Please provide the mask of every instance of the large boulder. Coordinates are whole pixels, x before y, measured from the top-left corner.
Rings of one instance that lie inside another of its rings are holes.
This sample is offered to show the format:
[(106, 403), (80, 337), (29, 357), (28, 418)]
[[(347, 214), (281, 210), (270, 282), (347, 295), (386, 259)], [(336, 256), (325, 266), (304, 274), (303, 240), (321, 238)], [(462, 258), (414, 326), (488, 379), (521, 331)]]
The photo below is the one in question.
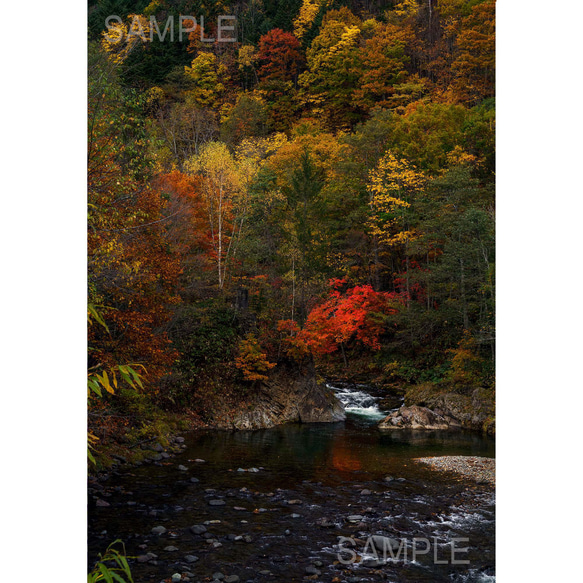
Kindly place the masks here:
[(478, 388), (469, 390), (465, 393), (448, 391), (447, 389), (437, 390), (432, 385), (421, 385), (407, 391), (405, 399), (406, 406), (392, 413), (380, 422), (379, 428), (446, 429), (454, 429), (461, 428), (485, 431), (489, 434), (493, 435), (495, 431), (495, 411), (494, 392), (489, 389)]
[(221, 428), (243, 430), (267, 428), (289, 422), (311, 423), (316, 422), (337, 422), (345, 419), (344, 408), (332, 391), (326, 388), (325, 384), (317, 381), (313, 360), (307, 360), (300, 364), (288, 361), (281, 362), (270, 371), (268, 379), (262, 382), (247, 399), (245, 409), (227, 415), (218, 423)]
[(425, 407), (414, 405), (410, 407), (404, 406), (389, 415), (378, 424), (381, 429), (393, 428), (430, 429), (449, 429), (449, 424), (444, 417)]

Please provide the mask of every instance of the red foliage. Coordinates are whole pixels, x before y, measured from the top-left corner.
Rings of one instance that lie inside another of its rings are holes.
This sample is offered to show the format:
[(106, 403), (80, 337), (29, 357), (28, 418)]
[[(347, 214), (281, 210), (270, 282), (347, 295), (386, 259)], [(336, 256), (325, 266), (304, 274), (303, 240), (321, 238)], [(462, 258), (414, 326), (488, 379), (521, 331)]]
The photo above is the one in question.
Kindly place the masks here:
[(343, 293), (338, 289), (346, 284), (345, 280), (337, 279), (330, 281), (330, 291), (326, 300), (312, 309), (302, 331), (299, 336), (315, 354), (320, 355), (335, 352), (339, 347), (353, 341), (374, 350), (380, 349), (379, 338), (386, 326), (388, 316), (396, 314), (404, 301), (404, 294), (391, 292), (377, 292), (369, 285), (362, 285), (349, 288)]
[(301, 66), (304, 60), (301, 50), (299, 40), (292, 34), (279, 29), (272, 29), (260, 38), (258, 56), (260, 62), (260, 66), (258, 70), (258, 75), (261, 80), (270, 81), (289, 81), (296, 80)]

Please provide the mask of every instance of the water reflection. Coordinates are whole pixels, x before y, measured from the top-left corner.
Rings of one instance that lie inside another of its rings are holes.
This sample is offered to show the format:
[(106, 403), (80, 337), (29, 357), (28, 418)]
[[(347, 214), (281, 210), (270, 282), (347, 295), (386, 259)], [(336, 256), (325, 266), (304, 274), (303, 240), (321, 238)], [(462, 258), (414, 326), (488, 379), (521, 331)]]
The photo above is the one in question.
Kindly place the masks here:
[(411, 458), (440, 455), (473, 455), (494, 457), (494, 440), (478, 434), (467, 432), (408, 430), (379, 431), (376, 426), (363, 427), (360, 423), (349, 418), (345, 421), (333, 424), (290, 424), (270, 429), (254, 431), (224, 432), (209, 432), (192, 435), (188, 441), (187, 456), (193, 459), (202, 458), (210, 462), (215, 470), (261, 467), (284, 476), (295, 482), (316, 477), (326, 482), (342, 479), (350, 479), (350, 474), (364, 474), (372, 479), (376, 478), (387, 472), (407, 472), (406, 468), (412, 468)]

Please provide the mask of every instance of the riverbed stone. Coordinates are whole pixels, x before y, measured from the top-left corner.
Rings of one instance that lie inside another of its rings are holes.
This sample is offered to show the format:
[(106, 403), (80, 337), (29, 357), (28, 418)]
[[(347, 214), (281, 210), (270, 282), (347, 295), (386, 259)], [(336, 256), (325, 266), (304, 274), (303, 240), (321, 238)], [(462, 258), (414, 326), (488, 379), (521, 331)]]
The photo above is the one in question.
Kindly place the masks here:
[(199, 479), (195, 477), (191, 477), (190, 480), (191, 483), (198, 483), (199, 481)]
[(151, 533), (154, 534), (160, 535), (166, 533), (167, 531), (167, 529), (163, 526), (157, 526), (151, 529)]
[(235, 575), (231, 575), (227, 577), (224, 580), (225, 583), (239, 583), (240, 579), (239, 576)]
[(305, 568), (305, 573), (309, 575), (314, 575), (319, 576), (321, 573), (321, 571), (317, 569), (315, 565), (309, 565), (309, 566)]
[(197, 524), (190, 527), (190, 531), (194, 534), (195, 534), (199, 535), (207, 532), (207, 528), (203, 525), (199, 524)]
[(172, 583), (177, 583), (181, 581), (182, 579), (182, 575), (179, 573), (174, 573), (171, 577)]
[(358, 515), (356, 514), (354, 515), (349, 515), (346, 520), (352, 523), (356, 523), (362, 521), (364, 517), (362, 515)]
[(178, 470), (182, 471), (186, 471), (189, 469), (183, 465), (179, 465), (178, 468)]
[(174, 440), (175, 442), (180, 444), (184, 443), (185, 439), (185, 438), (181, 436), (176, 436)]
[(184, 558), (187, 563), (193, 563), (199, 560), (200, 559), (196, 556), (192, 555), (186, 555)]
[(212, 506), (221, 506), (225, 505), (225, 501), (221, 499), (213, 499), (208, 501), (208, 504)]
[(399, 541), (393, 538), (381, 535), (372, 535), (367, 542), (369, 542), (373, 544), (377, 552), (381, 552), (391, 550), (398, 550), (400, 545)]
[(166, 547), (165, 546), (164, 551), (169, 552), (174, 552), (179, 550), (176, 546), (170, 545)]
[(221, 581), (225, 579), (225, 575), (223, 573), (219, 572), (215, 572), (212, 576), (213, 581), (214, 580)]
[(96, 504), (97, 507), (109, 507), (112, 505), (106, 501), (101, 499), (97, 499)]

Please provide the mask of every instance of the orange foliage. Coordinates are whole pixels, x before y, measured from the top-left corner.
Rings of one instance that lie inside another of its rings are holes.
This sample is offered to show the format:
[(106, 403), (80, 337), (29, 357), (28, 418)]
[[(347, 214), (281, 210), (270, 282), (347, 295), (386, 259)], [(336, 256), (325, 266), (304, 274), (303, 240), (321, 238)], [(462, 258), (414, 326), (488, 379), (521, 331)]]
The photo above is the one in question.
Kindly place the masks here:
[(263, 352), (259, 343), (253, 334), (249, 334), (246, 338), (241, 341), (239, 347), (239, 353), (235, 360), (235, 365), (243, 374), (244, 380), (251, 381), (265, 380), (268, 378), (266, 373), (277, 365), (268, 361), (267, 354)]

